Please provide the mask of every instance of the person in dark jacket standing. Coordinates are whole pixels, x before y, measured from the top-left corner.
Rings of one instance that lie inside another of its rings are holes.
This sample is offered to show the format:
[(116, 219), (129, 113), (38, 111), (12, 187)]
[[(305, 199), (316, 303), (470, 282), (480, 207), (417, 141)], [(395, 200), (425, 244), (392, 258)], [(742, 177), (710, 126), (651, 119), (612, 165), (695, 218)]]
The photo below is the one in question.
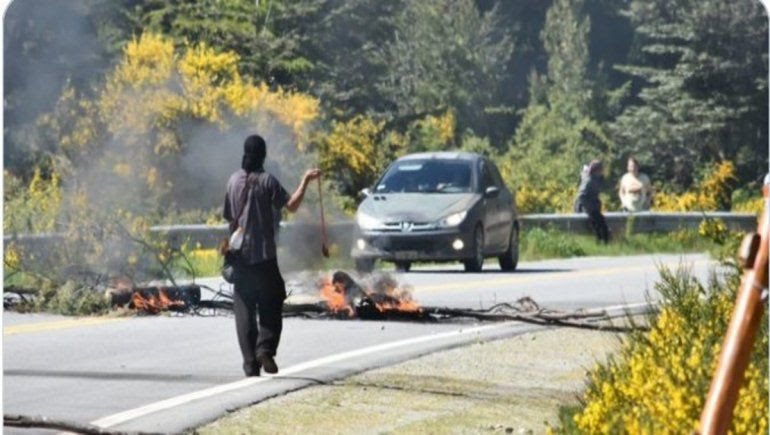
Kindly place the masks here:
[(266, 155), (266, 145), (264, 139), (256, 134), (245, 139), (241, 169), (232, 174), (228, 180), (223, 215), (228, 222), (238, 219), (237, 225), (231, 226), (245, 229), (242, 243), (235, 264), (233, 303), (238, 341), (243, 358), (243, 368), (246, 376), (259, 376), (262, 368), (268, 373), (277, 373), (278, 369), (274, 359), (281, 336), (283, 303), (286, 297), (285, 284), (277, 264), (275, 233), (277, 227), (275, 211), (284, 208), (292, 212), (297, 210), (303, 199), (308, 184), (319, 177), (321, 173), (319, 169), (310, 169), (306, 171), (297, 189), (290, 196), (274, 176), (264, 171), (263, 166)]
[(603, 180), (603, 166), (601, 161), (597, 160), (592, 160), (583, 170), (581, 176), (581, 180), (574, 206), (574, 212), (579, 213), (584, 212), (588, 214), (590, 224), (595, 233), (598, 240), (604, 243), (609, 242), (609, 230), (604, 217), (601, 211), (601, 201), (599, 198)]

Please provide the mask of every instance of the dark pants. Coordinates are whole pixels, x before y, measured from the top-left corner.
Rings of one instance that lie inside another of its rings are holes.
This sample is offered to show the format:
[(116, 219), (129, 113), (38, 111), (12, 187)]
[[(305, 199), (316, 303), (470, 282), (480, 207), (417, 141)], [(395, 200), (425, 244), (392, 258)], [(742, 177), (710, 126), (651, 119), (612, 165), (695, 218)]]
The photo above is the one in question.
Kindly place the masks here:
[(603, 215), (600, 210), (592, 210), (588, 211), (589, 222), (596, 235), (597, 239), (602, 242), (607, 243), (609, 240), (609, 230), (605, 219)]
[(282, 327), (282, 316), (283, 302), (286, 297), (285, 284), (275, 259), (260, 263), (251, 265), (236, 262), (233, 299), (237, 334), (240, 347), (243, 358), (245, 371), (257, 366), (255, 356), (275, 356), (280, 339)]

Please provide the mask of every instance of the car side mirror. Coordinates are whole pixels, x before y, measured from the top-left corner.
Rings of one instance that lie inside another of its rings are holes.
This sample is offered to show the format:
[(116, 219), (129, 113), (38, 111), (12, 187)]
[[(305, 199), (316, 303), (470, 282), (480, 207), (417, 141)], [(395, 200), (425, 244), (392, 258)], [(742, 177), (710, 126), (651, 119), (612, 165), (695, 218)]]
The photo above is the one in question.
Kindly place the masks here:
[(498, 196), (500, 192), (500, 191), (499, 187), (495, 186), (490, 186), (486, 188), (484, 196), (487, 198), (494, 198)]
[(371, 193), (371, 189), (367, 187), (360, 190), (359, 192), (364, 198), (370, 196), (372, 192)]

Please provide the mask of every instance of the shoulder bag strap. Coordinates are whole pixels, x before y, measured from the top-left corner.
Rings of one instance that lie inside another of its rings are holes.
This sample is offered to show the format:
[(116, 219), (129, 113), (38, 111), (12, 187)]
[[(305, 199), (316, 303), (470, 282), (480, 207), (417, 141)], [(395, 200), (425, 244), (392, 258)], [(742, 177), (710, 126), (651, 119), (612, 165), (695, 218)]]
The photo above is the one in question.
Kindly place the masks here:
[(250, 194), (251, 186), (249, 176), (248, 172), (244, 189), (242, 193), (242, 199), (240, 203), (240, 211), (238, 215), (229, 225), (230, 233), (232, 233), (239, 227), (239, 223), (240, 219), (243, 215), (247, 204), (248, 196)]

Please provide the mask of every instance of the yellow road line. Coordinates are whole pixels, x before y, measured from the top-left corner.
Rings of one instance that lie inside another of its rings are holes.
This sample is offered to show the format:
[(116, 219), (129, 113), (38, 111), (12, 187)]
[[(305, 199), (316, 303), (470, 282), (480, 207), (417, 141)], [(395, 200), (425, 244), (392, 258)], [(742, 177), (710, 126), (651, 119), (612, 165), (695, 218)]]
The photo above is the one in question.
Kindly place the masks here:
[(68, 329), (83, 326), (97, 325), (118, 322), (126, 320), (126, 318), (117, 318), (96, 317), (92, 318), (84, 318), (68, 320), (32, 323), (8, 326), (3, 328), (3, 336), (9, 336), (28, 333), (32, 333), (57, 330)]
[[(513, 273), (514, 274), (502, 278), (473, 281), (462, 281), (431, 285), (421, 285), (413, 287), (415, 293), (422, 293), (439, 292), (448, 290), (469, 289), (474, 289), (509, 284), (516, 284), (547, 280), (562, 279), (569, 279), (582, 276), (597, 276), (610, 275), (643, 270), (650, 269), (651, 265), (640, 265), (636, 266), (627, 266), (598, 269), (593, 269), (573, 271), (534, 273), (525, 275)], [(693, 266), (697, 264), (711, 262), (708, 260), (696, 260), (687, 262), (669, 262), (661, 265), (668, 267), (675, 267), (681, 264), (688, 266)]]

